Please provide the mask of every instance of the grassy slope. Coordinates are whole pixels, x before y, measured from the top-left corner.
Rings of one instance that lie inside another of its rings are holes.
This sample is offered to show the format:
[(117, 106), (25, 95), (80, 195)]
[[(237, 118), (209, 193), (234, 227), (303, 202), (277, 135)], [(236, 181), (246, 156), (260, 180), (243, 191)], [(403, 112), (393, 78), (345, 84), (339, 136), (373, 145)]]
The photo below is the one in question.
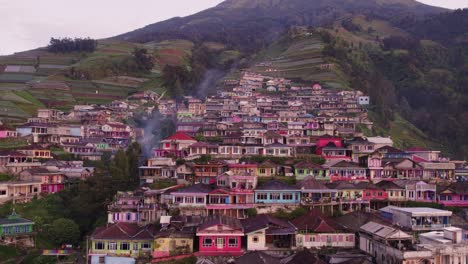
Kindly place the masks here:
[[(97, 50), (91, 54), (73, 53), (49, 53), (44, 49), (40, 49), (23, 52), (8, 56), (0, 56), (0, 120), (9, 120), (9, 122), (20, 122), (30, 117), (35, 116), (38, 108), (51, 107), (65, 110), (69, 109), (75, 104), (106, 103), (116, 99), (124, 98), (137, 91), (150, 89), (160, 93), (164, 92), (160, 78), (160, 72), (166, 64), (174, 65), (185, 64), (190, 56), (193, 43), (182, 40), (170, 40), (157, 43), (138, 44), (121, 41), (109, 40), (99, 41)], [(62, 73), (71, 67), (91, 72), (99, 76), (107, 75), (107, 70), (110, 65), (128, 57), (136, 47), (145, 47), (156, 57), (156, 64), (152, 73), (146, 76), (132, 76), (141, 78), (134, 82), (119, 78), (107, 78), (95, 80), (70, 80)], [(28, 81), (46, 81), (48, 80), (64, 82), (70, 87), (69, 91), (45, 89), (32, 89)], [(4, 72), (5, 68), (14, 65), (35, 66), (35, 72)], [(209, 43), (210, 46), (220, 47), (215, 43)], [(232, 56), (232, 54), (227, 54), (226, 57)]]

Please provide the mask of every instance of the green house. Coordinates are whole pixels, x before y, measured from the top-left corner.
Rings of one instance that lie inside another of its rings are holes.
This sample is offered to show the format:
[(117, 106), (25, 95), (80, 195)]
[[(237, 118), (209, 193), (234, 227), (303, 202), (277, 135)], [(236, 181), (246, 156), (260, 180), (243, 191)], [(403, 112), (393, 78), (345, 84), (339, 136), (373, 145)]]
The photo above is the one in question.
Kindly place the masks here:
[(150, 255), (154, 249), (154, 240), (155, 230), (152, 225), (141, 227), (133, 223), (128, 223), (121, 222), (97, 228), (91, 237), (91, 242), (90, 255), (97, 255), (120, 256), (132, 257), (136, 257), (144, 255)]
[(33, 230), (34, 222), (24, 218), (22, 218), (17, 214), (14, 212), (6, 218), (0, 219), (0, 236), (18, 235), (21, 234), (29, 234), (33, 233)]
[(307, 177), (311, 176), (316, 179), (319, 180), (329, 180), (329, 178), (327, 174), (326, 175), (326, 170), (320, 165), (310, 162), (306, 161), (302, 161), (294, 165), (294, 173), (297, 180), (302, 180)]
[(0, 218), (0, 242), (4, 244), (21, 244), (25, 246), (34, 246), (33, 236), (34, 232), (34, 222), (30, 220), (20, 217), (14, 210), (13, 213), (6, 218)]

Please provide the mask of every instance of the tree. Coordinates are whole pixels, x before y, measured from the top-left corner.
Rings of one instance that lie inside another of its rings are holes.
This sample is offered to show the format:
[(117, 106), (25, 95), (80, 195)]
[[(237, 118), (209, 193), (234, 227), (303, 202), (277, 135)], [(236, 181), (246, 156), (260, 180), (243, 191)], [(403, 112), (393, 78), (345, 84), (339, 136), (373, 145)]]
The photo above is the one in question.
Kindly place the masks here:
[(153, 59), (153, 57), (149, 54), (148, 53), (146, 49), (142, 48), (135, 48), (132, 54), (134, 59), (136, 63), (137, 70), (145, 73), (149, 73), (154, 66)]
[(49, 235), (52, 239), (57, 245), (68, 244), (77, 244), (79, 240), (80, 236), (80, 231), (78, 226), (73, 220), (64, 218), (60, 218), (53, 221), (50, 227), (49, 231)]

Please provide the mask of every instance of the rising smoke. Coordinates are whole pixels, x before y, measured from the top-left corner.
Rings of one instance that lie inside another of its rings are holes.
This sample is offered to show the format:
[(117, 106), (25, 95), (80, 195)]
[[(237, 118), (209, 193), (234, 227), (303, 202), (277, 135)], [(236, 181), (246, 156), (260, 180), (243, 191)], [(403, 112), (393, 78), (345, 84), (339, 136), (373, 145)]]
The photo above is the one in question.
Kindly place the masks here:
[(145, 122), (144, 131), (144, 136), (139, 142), (142, 147), (144, 157), (149, 158), (153, 156), (152, 151), (154, 147), (159, 145), (159, 144), (162, 139), (162, 116), (160, 112), (156, 110), (152, 114)]
[(216, 88), (217, 83), (225, 76), (228, 71), (224, 71), (217, 69), (209, 69), (204, 73), (202, 81), (197, 85), (194, 91), (194, 95), (199, 98), (203, 99)]

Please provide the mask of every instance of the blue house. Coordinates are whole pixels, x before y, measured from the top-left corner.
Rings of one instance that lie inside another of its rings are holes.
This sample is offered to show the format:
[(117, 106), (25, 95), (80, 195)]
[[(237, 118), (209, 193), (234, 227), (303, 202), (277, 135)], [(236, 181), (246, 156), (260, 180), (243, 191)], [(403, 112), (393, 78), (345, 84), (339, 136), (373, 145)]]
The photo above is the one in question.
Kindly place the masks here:
[(255, 191), (255, 203), (260, 204), (264, 203), (265, 204), (283, 204), (287, 205), (298, 204), (300, 203), (300, 190), (295, 187), (290, 186), (280, 181), (275, 180), (271, 180), (266, 182), (258, 187)]

